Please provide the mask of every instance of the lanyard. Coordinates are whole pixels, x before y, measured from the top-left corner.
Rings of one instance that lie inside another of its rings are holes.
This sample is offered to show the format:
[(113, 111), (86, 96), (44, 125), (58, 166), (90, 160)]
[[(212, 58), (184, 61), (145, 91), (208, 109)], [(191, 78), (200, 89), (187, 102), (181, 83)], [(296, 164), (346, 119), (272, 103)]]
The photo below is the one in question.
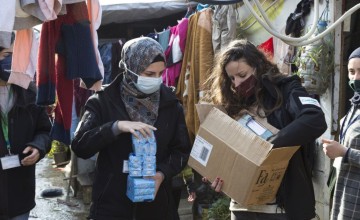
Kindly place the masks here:
[(356, 118), (355, 116), (351, 121), (351, 119), (354, 115), (357, 109), (357, 107), (356, 109), (354, 106), (353, 111), (350, 117), (349, 122), (346, 127), (344, 131), (344, 126), (346, 122), (348, 115), (348, 113), (345, 117), (343, 122), (341, 126), (340, 133), (340, 143), (343, 144), (344, 138), (345, 135), (349, 127), (356, 121), (360, 119), (360, 115), (359, 114)]
[(5, 141), (7, 150), (8, 150), (9, 154), (10, 156), (11, 154), (10, 148), (11, 150), (11, 148), (9, 140), (8, 131), (8, 119), (7, 114), (4, 114), (1, 121), (1, 125)]
[[(5, 141), (7, 150), (8, 150), (9, 155), (11, 155), (11, 148), (9, 139), (8, 124), (8, 113), (4, 113), (6, 112), (0, 114), (2, 115), (1, 119), (1, 125)], [(9, 90), (8, 91), (8, 106), (11, 101), (12, 97), (12, 93), (11, 89)]]

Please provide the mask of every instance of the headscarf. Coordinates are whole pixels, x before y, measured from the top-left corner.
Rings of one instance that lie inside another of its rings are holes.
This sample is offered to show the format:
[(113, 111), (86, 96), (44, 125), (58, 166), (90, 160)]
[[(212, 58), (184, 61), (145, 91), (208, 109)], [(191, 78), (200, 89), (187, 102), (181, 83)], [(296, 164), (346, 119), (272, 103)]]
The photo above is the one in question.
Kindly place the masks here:
[[(360, 104), (360, 93), (356, 91), (355, 90), (354, 95), (350, 100), (352, 104), (356, 105)], [(355, 58), (360, 58), (360, 46), (359, 48), (355, 49), (350, 55), (348, 60)]]
[(356, 49), (350, 54), (348, 61), (349, 60), (353, 58), (360, 58), (360, 47)]
[(140, 121), (151, 125), (155, 124), (157, 118), (160, 99), (160, 90), (152, 94), (148, 95), (143, 93), (136, 88), (134, 84), (137, 82), (137, 78), (134, 74), (128, 73), (127, 68), (138, 75), (141, 73), (152, 63), (155, 61), (159, 61), (159, 55), (165, 62), (165, 56), (161, 46), (158, 42), (148, 37), (139, 37), (141, 38), (136, 38), (129, 41), (124, 44), (121, 54), (122, 59), (119, 64), (125, 71), (123, 80), (120, 87), (121, 97), (125, 104), (126, 109), (132, 121)]

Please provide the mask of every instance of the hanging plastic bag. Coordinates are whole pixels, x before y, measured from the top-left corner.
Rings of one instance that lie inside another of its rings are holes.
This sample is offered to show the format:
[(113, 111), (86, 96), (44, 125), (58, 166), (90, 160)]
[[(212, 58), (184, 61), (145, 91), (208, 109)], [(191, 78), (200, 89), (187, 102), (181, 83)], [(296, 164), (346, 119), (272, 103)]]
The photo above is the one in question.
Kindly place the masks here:
[[(302, 84), (305, 88), (310, 94), (316, 94), (320, 95), (325, 93), (330, 84), (331, 77), (334, 71), (334, 57), (333, 38), (332, 32), (323, 38), (311, 44), (304, 46), (298, 48), (297, 57), (295, 63), (298, 68), (297, 74), (299, 75), (302, 81)], [(317, 31), (315, 32), (315, 36), (321, 33), (326, 29), (328, 24), (327, 17), (328, 7), (322, 14), (318, 22), (317, 27)]]

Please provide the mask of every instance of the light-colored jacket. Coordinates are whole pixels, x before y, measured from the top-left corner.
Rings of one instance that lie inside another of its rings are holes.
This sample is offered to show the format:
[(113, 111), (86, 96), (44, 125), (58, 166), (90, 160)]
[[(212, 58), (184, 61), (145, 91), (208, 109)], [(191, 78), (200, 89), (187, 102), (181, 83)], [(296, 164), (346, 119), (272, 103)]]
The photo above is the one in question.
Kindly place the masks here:
[(341, 121), (340, 125), (343, 127), (344, 135), (343, 141), (340, 142), (346, 147), (350, 148), (348, 154), (347, 158), (342, 158), (341, 164), (335, 190), (333, 202), (333, 207), (331, 219), (334, 220), (360, 219), (360, 119), (360, 110), (359, 106), (352, 106), (348, 114), (347, 113), (348, 117), (344, 117)]

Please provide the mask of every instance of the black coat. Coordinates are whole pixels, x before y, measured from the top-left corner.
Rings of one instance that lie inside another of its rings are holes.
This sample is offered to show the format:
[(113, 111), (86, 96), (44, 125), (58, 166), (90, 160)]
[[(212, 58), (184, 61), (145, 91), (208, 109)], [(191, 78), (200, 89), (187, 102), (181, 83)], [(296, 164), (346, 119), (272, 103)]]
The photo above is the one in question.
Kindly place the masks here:
[(129, 155), (132, 150), (131, 133), (122, 133), (118, 136), (114, 136), (111, 127), (116, 120), (131, 120), (128, 115), (120, 95), (120, 83), (123, 77), (120, 75), (111, 84), (95, 94), (89, 99), (85, 106), (85, 112), (80, 123), (71, 146), (76, 155), (82, 158), (88, 158), (99, 152), (96, 165), (95, 178), (93, 185), (92, 202), (90, 217), (94, 219), (104, 219), (108, 220), (117, 219), (132, 219), (133, 213), (136, 213), (136, 219), (144, 219), (171, 220), (174, 212), (173, 201), (171, 191), (171, 179), (182, 170), (187, 163), (191, 148), (184, 117), (183, 108), (170, 89), (164, 86), (160, 87), (160, 102), (157, 121), (154, 126), (158, 129), (154, 132), (157, 143), (157, 151), (156, 155), (157, 161), (157, 170), (161, 171), (165, 175), (165, 179), (162, 183), (154, 202), (140, 203), (133, 203), (126, 197), (126, 183), (128, 174), (123, 173), (123, 161), (128, 159)]
[[(46, 153), (50, 150), (51, 144), (51, 140), (49, 134), (51, 128), (51, 124), (45, 108), (35, 105), (35, 98), (36, 96), (34, 84), (30, 84), (29, 89), (25, 90), (17, 86), (12, 86), (16, 95), (16, 101), (13, 107), (8, 114), (8, 122), (9, 140), (12, 154), (18, 154), (22, 157), (22, 152), (27, 146), (31, 146), (37, 148), (40, 154), (40, 159), (44, 157)], [(23, 166), (6, 170), (3, 170), (0, 163), (0, 219), (7, 219), (30, 211), (35, 205), (35, 165), (29, 166)], [(0, 143), (0, 158), (8, 154), (2, 130), (1, 128)]]
[[(282, 79), (276, 85), (281, 89), (285, 100), (282, 106), (267, 117), (269, 123), (280, 130), (271, 140), (275, 147), (294, 146), (301, 145), (300, 149), (294, 154), (290, 161), (277, 195), (277, 203), (284, 208), (289, 219), (294, 219), (298, 220), (311, 219), (315, 216), (315, 204), (314, 191), (312, 181), (312, 169), (315, 150), (315, 141), (327, 128), (324, 114), (317, 102), (311, 98), (302, 85), (298, 76), (293, 76)], [(263, 78), (263, 84), (267, 90), (267, 94), (265, 106), (270, 107), (274, 106), (276, 97), (274, 87), (266, 78)]]

